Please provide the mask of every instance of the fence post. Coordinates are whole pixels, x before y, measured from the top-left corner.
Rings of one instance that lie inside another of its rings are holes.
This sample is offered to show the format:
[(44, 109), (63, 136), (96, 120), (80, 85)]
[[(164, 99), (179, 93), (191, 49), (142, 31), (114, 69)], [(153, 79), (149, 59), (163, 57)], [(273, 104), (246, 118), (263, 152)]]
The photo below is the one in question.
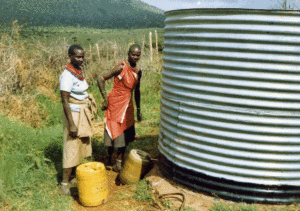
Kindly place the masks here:
[(100, 54), (99, 47), (98, 43), (94, 44), (96, 45), (98, 57), (99, 63), (100, 65), (101, 61)]
[(109, 57), (108, 52), (109, 54), (108, 47), (109, 49), (108, 45), (106, 49), (106, 53), (107, 63), (109, 61)]
[(116, 60), (117, 54), (117, 44), (115, 39), (114, 44), (114, 63), (116, 63), (116, 62), (117, 58)]
[(153, 56), (152, 58), (153, 54), (152, 50), (153, 52), (152, 45), (152, 33), (150, 30), (149, 36), (149, 40), (150, 54), (150, 63), (151, 67), (152, 65)]
[(89, 44), (90, 50), (90, 68), (92, 64), (92, 49), (91, 44)]
[(142, 66), (141, 64), (143, 70), (144, 66), (144, 64), (143, 66), (145, 59), (144, 61), (145, 51), (144, 53), (145, 47), (144, 49), (145, 43), (145, 33), (142, 40), (141, 58), (142, 62), (141, 61)]
[(159, 69), (159, 61), (158, 54), (159, 56), (158, 51), (158, 39), (157, 30), (155, 30), (156, 45), (156, 57), (157, 69)]

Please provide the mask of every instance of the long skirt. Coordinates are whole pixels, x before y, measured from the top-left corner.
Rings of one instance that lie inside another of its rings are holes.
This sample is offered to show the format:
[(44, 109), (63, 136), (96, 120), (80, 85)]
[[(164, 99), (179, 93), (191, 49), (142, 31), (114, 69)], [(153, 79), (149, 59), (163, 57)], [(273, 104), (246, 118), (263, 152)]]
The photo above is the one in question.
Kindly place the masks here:
[[(69, 124), (65, 115), (64, 110), (63, 113), (63, 132), (64, 136), (63, 153), (63, 168), (69, 168), (74, 167), (79, 165), (83, 159), (92, 155), (92, 148), (91, 141), (90, 137), (78, 138), (79, 137), (74, 138), (70, 137), (69, 134)], [(79, 112), (72, 112), (73, 121), (78, 129), (79, 117)]]

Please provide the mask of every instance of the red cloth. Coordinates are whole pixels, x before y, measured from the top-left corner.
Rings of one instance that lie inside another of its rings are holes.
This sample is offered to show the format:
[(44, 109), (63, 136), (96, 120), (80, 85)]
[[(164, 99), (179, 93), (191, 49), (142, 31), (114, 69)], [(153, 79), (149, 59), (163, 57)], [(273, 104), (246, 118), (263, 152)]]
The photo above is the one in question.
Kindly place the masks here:
[(71, 65), (71, 63), (67, 63), (69, 64), (65, 65), (65, 69), (69, 71), (70, 73), (71, 71), (71, 74), (78, 78), (78, 79), (82, 81), (86, 78), (85, 77), (83, 69), (78, 69)]
[(114, 80), (114, 85), (112, 90), (109, 94), (108, 99), (108, 108), (105, 114), (106, 128), (108, 132), (112, 139), (114, 139), (119, 136), (127, 129), (132, 126), (135, 122), (134, 117), (134, 109), (132, 97), (132, 93), (138, 81), (138, 76), (136, 72), (138, 67), (132, 68), (128, 63), (128, 61), (126, 61), (122, 71)]

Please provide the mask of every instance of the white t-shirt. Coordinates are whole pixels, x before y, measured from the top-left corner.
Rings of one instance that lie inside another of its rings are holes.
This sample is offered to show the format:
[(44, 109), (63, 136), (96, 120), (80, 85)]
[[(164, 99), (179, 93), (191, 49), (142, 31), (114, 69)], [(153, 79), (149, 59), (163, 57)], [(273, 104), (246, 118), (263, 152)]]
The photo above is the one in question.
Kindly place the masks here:
[[(88, 95), (89, 94), (85, 91), (88, 89), (88, 85), (85, 79), (82, 81), (80, 80), (67, 70), (65, 69), (61, 75), (59, 79), (60, 85), (60, 90), (63, 91), (69, 92), (71, 97), (81, 101), (86, 99)], [(80, 112), (80, 105), (76, 104), (73, 104), (69, 103), (71, 110), (71, 111)]]

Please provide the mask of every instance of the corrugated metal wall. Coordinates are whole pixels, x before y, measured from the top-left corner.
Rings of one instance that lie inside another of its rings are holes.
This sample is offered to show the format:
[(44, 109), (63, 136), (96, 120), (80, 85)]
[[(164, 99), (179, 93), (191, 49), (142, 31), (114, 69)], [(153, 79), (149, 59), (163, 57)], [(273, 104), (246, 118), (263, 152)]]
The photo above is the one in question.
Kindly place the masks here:
[[(163, 75), (159, 145), (162, 156), (160, 167), (163, 173), (186, 185), (203, 191), (212, 192), (224, 197), (247, 201), (261, 201), (273, 203), (281, 202), (286, 203), (298, 201), (300, 192), (296, 187), (300, 185), (300, 46), (300, 17), (299, 12), (232, 9), (193, 9), (191, 10), (179, 10), (166, 12)], [(241, 187), (251, 188), (246, 190)]]

